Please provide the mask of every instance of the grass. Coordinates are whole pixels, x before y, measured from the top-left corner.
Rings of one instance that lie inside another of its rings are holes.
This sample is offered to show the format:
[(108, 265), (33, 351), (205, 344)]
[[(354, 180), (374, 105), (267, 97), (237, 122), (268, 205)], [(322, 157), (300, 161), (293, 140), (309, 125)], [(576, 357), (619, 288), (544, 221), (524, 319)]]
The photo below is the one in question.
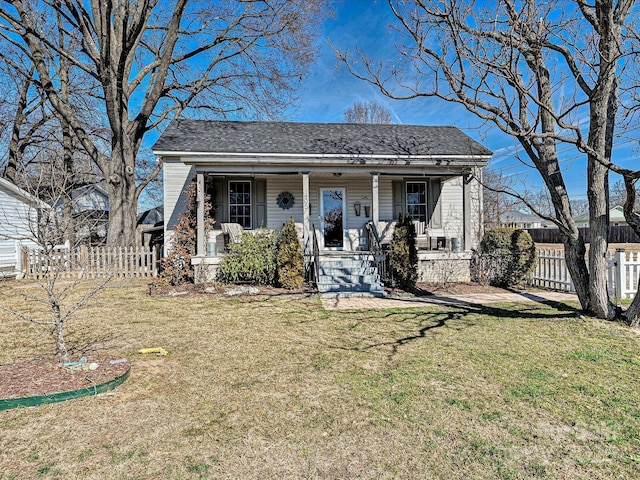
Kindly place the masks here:
[[(204, 478), (359, 478), (510, 479), (537, 478), (631, 479), (640, 477), (640, 362), (638, 334), (617, 324), (579, 318), (572, 306), (537, 304), (441, 307), (428, 309), (327, 311), (316, 298), (280, 298), (149, 297), (141, 283), (107, 291), (70, 325), (69, 342), (79, 350), (98, 347), (131, 359), (131, 378), (110, 395), (0, 413), (0, 480), (19, 478), (199, 479)], [(0, 365), (51, 354), (53, 344), (46, 333), (4, 317), (0, 322)], [(29, 292), (29, 284), (6, 282), (0, 284), (0, 301), (34, 309), (13, 294)], [(139, 348), (161, 346), (170, 351), (166, 358), (137, 354)]]

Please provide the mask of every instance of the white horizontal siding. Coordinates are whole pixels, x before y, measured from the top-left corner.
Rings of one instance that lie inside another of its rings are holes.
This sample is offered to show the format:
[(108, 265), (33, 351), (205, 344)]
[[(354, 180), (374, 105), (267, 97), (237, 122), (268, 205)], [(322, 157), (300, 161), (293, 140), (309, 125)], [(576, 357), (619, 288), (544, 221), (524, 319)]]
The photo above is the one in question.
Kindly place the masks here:
[(464, 212), (463, 181), (461, 177), (456, 177), (445, 181), (441, 185), (441, 195), (440, 199), (442, 212), (442, 228), (438, 229), (430, 229), (430, 236), (444, 236), (450, 238), (463, 238), (464, 234)]
[[(281, 229), (283, 224), (293, 217), (296, 223), (302, 223), (303, 211), (302, 176), (292, 175), (285, 175), (281, 176), (270, 176), (266, 178), (267, 193), (266, 197), (267, 205), (267, 227), (271, 229)], [(277, 203), (277, 196), (283, 192), (288, 192), (292, 194), (294, 198), (294, 203), (292, 207), (288, 209), (281, 209)]]
[[(360, 238), (364, 236), (364, 229), (366, 222), (371, 220), (372, 195), (371, 190), (371, 176), (346, 176), (338, 178), (311, 176), (310, 181), (310, 222), (319, 230), (321, 222), (320, 216), (321, 192), (322, 188), (344, 188), (346, 195), (346, 208), (347, 228), (348, 232), (346, 250), (357, 250), (360, 245)], [(301, 231), (303, 214), (302, 205), (302, 176), (284, 176), (280, 177), (267, 177), (267, 224), (269, 228), (280, 228), (292, 215)], [(277, 203), (277, 197), (282, 192), (290, 192), (294, 197), (294, 206), (289, 209), (281, 209)], [(354, 205), (358, 201), (361, 205), (361, 215), (356, 217)], [(370, 207), (370, 217), (365, 217), (365, 205)]]
[(88, 210), (100, 210), (105, 211), (109, 209), (108, 199), (101, 191), (93, 190), (87, 190), (83, 191), (81, 190), (74, 194), (73, 203), (73, 207), (74, 213), (84, 212)]
[(35, 236), (37, 229), (37, 209), (31, 206), (29, 202), (19, 196), (0, 188), (0, 271), (0, 275), (5, 274), (14, 274), (19, 266), (20, 250), (21, 246), (35, 246)]
[(465, 246), (466, 250), (474, 249), (478, 248), (483, 232), (483, 192), (482, 185), (475, 179), (473, 179), (468, 186), (468, 189), (471, 200), (470, 225), (469, 239), (471, 244)]
[(164, 167), (163, 180), (164, 207), (165, 229), (165, 236), (168, 230), (173, 230), (178, 222), (178, 215), (185, 210), (187, 205), (187, 198), (183, 193), (188, 184), (195, 176), (195, 171), (194, 167), (184, 165), (179, 160), (171, 159), (172, 160), (165, 159)]
[(379, 217), (380, 221), (391, 221), (398, 220), (393, 218), (393, 198), (392, 181), (399, 179), (396, 177), (384, 176), (380, 176), (378, 188), (379, 192)]

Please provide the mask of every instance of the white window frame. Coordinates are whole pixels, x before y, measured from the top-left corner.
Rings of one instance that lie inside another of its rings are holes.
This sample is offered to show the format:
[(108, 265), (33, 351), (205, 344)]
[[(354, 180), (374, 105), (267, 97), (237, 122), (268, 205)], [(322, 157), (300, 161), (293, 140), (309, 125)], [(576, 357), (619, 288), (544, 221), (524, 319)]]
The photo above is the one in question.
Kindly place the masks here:
[(251, 229), (253, 224), (253, 189), (251, 180), (229, 180), (228, 185), (228, 214), (229, 222), (234, 223), (240, 223), (236, 221), (238, 217), (245, 218), (245, 215), (240, 216), (236, 215), (236, 219), (233, 218), (231, 211), (233, 206), (240, 206), (244, 207), (248, 204), (242, 203), (232, 203), (231, 201), (232, 189), (231, 185), (240, 183), (249, 185), (249, 225), (243, 225), (243, 229)]
[[(416, 218), (412, 217), (413, 220), (418, 221), (429, 222), (429, 186), (427, 181), (421, 180), (406, 180), (405, 183), (405, 210), (408, 216), (410, 215), (409, 206), (414, 205), (424, 206), (424, 219)], [(424, 187), (424, 203), (416, 203), (409, 204), (409, 184), (422, 184)]]

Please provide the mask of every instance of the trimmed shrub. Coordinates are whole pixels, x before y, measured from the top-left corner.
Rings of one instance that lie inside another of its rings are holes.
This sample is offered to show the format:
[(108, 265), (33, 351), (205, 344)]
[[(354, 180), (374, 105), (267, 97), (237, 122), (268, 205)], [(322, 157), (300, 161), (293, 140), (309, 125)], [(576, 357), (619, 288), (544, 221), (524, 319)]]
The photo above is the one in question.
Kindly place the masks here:
[(294, 220), (292, 217), (283, 226), (280, 238), (277, 256), (277, 269), (278, 283), (283, 287), (289, 289), (299, 289), (304, 281), (304, 259)]
[(496, 228), (486, 231), (480, 245), (480, 256), (476, 260), (476, 264), (479, 270), (476, 275), (494, 286), (506, 287), (524, 284), (535, 267), (537, 256), (534, 242), (527, 232), (519, 229), (507, 228)]
[(276, 231), (263, 229), (253, 234), (246, 233), (242, 235), (241, 243), (231, 245), (230, 250), (221, 260), (216, 278), (223, 283), (251, 283), (261, 285), (274, 285), (276, 277), (276, 263), (278, 236)]
[(391, 243), (390, 262), (394, 282), (401, 288), (408, 289), (415, 287), (417, 276), (418, 259), (416, 243), (416, 232), (414, 223), (409, 215), (405, 216), (404, 220), (401, 214), (394, 231)]

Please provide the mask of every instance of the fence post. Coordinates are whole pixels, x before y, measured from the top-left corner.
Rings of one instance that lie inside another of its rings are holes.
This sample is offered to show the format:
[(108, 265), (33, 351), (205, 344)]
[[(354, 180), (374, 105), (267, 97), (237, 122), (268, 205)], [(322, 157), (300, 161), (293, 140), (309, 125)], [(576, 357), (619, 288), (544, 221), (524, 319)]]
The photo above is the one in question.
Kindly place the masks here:
[(18, 244), (17, 245), (20, 250), (20, 259), (20, 264), (16, 266), (20, 269), (16, 278), (21, 279), (25, 278), (28, 274), (28, 267), (29, 263), (28, 258), (28, 250), (26, 246), (22, 246)]
[(616, 270), (615, 273), (615, 298), (624, 298), (626, 290), (626, 272), (625, 259), (626, 261), (625, 249), (616, 249), (615, 257), (615, 261), (614, 265)]

